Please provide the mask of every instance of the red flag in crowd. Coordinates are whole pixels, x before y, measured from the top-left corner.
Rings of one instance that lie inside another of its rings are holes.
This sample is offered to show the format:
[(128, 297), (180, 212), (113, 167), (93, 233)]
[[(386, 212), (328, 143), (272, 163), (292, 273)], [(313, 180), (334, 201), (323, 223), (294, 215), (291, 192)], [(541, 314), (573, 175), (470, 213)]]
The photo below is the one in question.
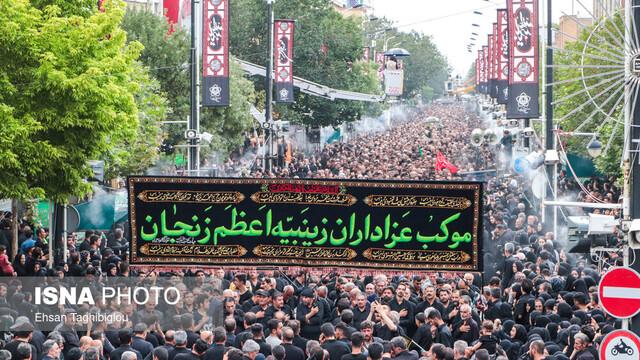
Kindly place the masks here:
[(446, 168), (447, 169), (453, 174), (455, 174), (458, 172), (458, 168), (449, 162), (443, 154), (439, 151), (438, 152), (436, 157), (436, 161), (435, 166), (436, 171), (440, 171)]

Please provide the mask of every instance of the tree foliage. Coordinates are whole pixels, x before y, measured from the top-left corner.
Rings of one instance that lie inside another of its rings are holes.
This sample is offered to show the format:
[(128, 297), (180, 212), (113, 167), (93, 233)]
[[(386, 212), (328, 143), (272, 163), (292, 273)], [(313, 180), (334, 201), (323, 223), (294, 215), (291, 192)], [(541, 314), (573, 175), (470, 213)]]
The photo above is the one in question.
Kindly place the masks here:
[(102, 156), (106, 166), (105, 173), (105, 179), (111, 179), (120, 176), (139, 175), (144, 174), (145, 170), (154, 165), (159, 157), (158, 148), (163, 139), (159, 122), (167, 120), (168, 102), (161, 94), (159, 82), (150, 76), (146, 67), (139, 62), (135, 62), (130, 80), (139, 85), (134, 96), (138, 110), (138, 127), (128, 127), (112, 135), (110, 141), (112, 148)]
[[(286, 18), (296, 20), (294, 40), (294, 75), (336, 89), (362, 92), (371, 94), (381, 92), (373, 64), (360, 62), (364, 41), (361, 23), (355, 18), (344, 18), (332, 8), (329, 2), (322, 0), (283, 0), (275, 2), (275, 18)], [(230, 48), (232, 53), (241, 59), (262, 65), (266, 63), (267, 35), (266, 6), (263, 0), (236, 0), (231, 3), (231, 35)], [(376, 112), (379, 108), (366, 103), (354, 101), (335, 101), (306, 95), (295, 90), (296, 104), (289, 106), (277, 106), (275, 110), (283, 119), (314, 125), (336, 125), (343, 122), (356, 120), (369, 110)], [(264, 78), (260, 77), (255, 83), (259, 89), (264, 89)]]
[[(190, 68), (189, 64), (190, 34), (180, 29), (169, 34), (169, 25), (165, 18), (156, 16), (149, 12), (132, 12), (127, 13), (123, 21), (123, 28), (127, 31), (130, 41), (138, 41), (145, 46), (140, 59), (149, 69), (154, 78), (159, 82), (162, 92), (168, 100), (169, 113), (168, 120), (175, 121), (186, 121), (190, 113)], [(214, 149), (224, 156), (239, 146), (244, 140), (242, 134), (252, 127), (253, 121), (249, 109), (250, 104), (256, 100), (252, 83), (244, 78), (242, 71), (237, 64), (232, 63), (230, 76), (231, 106), (216, 108), (202, 108), (200, 120), (200, 132), (210, 132), (214, 137), (210, 145), (201, 144), (201, 158), (205, 158)], [(165, 136), (172, 143), (184, 142), (184, 124), (164, 126)]]
[[(620, 82), (622, 77), (613, 73), (611, 66), (619, 64), (620, 60), (615, 58), (616, 54), (620, 54), (621, 50), (616, 44), (620, 43), (618, 31), (624, 28), (623, 18), (618, 14), (612, 19), (607, 20), (596, 28), (597, 24), (584, 28), (576, 41), (567, 43), (564, 51), (555, 51), (554, 62), (561, 65), (569, 65), (554, 72), (554, 81), (560, 84), (554, 86), (554, 117), (562, 120), (559, 124), (564, 131), (574, 131), (578, 129), (583, 132), (595, 132), (599, 134), (599, 138), (605, 148), (609, 145), (607, 151), (595, 159), (596, 169), (605, 174), (621, 174), (620, 162), (622, 151), (624, 132), (622, 128), (624, 102), (622, 98), (624, 89)], [(566, 138), (568, 148), (571, 152), (587, 156), (586, 147), (590, 138), (578, 137)], [(616, 120), (607, 120), (607, 116)]]
[[(176, 26), (176, 31), (169, 33), (169, 24), (164, 17), (159, 17), (150, 12), (144, 11), (128, 11), (123, 18), (122, 27), (127, 33), (128, 41), (136, 41), (142, 43), (144, 47), (139, 60), (148, 68), (151, 75), (159, 82), (161, 91), (168, 100), (169, 112), (167, 116), (167, 121), (185, 121), (190, 113), (190, 69), (189, 65), (190, 35)], [(184, 125), (169, 125), (164, 127), (173, 143), (183, 138), (183, 134), (185, 129)]]
[(45, 197), (61, 200), (90, 191), (90, 187), (84, 180), (90, 173), (87, 162), (98, 157), (112, 148), (111, 137), (138, 125), (135, 95), (139, 87), (132, 81), (134, 64), (140, 53), (141, 47), (137, 42), (126, 44), (126, 34), (119, 26), (125, 6), (121, 1), (105, 2), (105, 11), (77, 15), (72, 12), (64, 13), (59, 6), (49, 5), (39, 9), (26, 0), (0, 1), (0, 109), (0, 121), (3, 125), (0, 135), (0, 197), (18, 198)]

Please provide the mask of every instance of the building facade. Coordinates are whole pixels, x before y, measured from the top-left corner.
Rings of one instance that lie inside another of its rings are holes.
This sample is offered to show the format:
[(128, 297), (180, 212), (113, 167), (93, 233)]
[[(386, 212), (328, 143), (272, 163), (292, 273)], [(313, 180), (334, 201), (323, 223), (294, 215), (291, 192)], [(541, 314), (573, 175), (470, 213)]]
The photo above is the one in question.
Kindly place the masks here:
[(574, 41), (578, 38), (580, 33), (584, 26), (590, 26), (593, 22), (593, 18), (579, 18), (572, 16), (562, 15), (559, 20), (559, 31), (556, 32), (554, 45), (559, 48), (564, 49), (566, 43)]

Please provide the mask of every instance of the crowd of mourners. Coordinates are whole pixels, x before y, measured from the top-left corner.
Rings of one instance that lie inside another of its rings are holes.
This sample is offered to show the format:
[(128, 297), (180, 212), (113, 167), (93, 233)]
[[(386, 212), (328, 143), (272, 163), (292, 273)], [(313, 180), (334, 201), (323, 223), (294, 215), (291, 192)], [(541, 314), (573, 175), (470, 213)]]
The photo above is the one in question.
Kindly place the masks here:
[[(67, 236), (68, 261), (48, 252), (48, 230), (20, 223), (17, 255), (10, 261), (10, 213), (0, 220), (0, 308), (0, 360), (316, 360), (517, 360), (598, 360), (597, 349), (603, 337), (620, 325), (599, 307), (596, 287), (603, 270), (578, 254), (569, 254), (562, 247), (566, 239), (557, 239), (542, 223), (526, 178), (520, 176), (504, 174), (490, 177), (485, 186), (483, 238), (485, 257), (483, 273), (449, 273), (429, 272), (400, 275), (311, 271), (230, 271), (223, 269), (157, 270), (153, 268), (129, 268), (126, 227), (116, 227), (108, 233), (88, 231), (79, 239), (75, 233)], [(260, 176), (364, 179), (443, 180), (458, 177), (445, 170), (435, 172), (434, 155), (439, 151), (462, 172), (481, 170), (493, 162), (502, 145), (473, 147), (468, 142), (471, 129), (482, 126), (480, 119), (457, 104), (429, 107), (414, 121), (401, 124), (385, 134), (366, 136), (349, 142), (329, 145), (315, 157), (295, 156), (292, 162), (270, 174), (254, 173)], [(96, 301), (96, 305), (36, 305), (25, 279), (41, 284), (74, 285), (82, 278), (97, 298), (101, 286), (117, 284), (127, 277), (148, 285), (179, 287), (181, 300), (171, 306), (166, 299), (138, 304)], [(564, 174), (561, 190), (585, 200), (617, 202), (620, 194), (613, 179), (592, 179), (580, 186)], [(82, 322), (70, 315), (43, 331), (38, 325), (37, 314), (118, 314), (102, 321)], [(611, 263), (620, 263), (615, 254), (609, 254)], [(427, 121), (427, 117), (437, 117), (439, 122)]]
[(326, 145), (321, 152), (308, 157), (302, 153), (294, 154), (290, 162), (281, 166), (275, 166), (274, 171), (265, 172), (258, 162), (252, 172), (252, 177), (330, 178), (357, 179), (435, 180), (447, 180), (453, 177), (449, 170), (435, 172), (435, 158), (439, 151), (462, 173), (481, 170), (494, 161), (494, 152), (490, 151), (490, 146), (475, 148), (469, 141), (471, 130), (481, 127), (481, 118), (475, 114), (467, 111), (462, 105), (452, 106), (442, 105), (431, 107), (427, 110), (415, 113), (411, 118), (383, 133), (375, 133), (355, 138), (347, 142), (336, 142)]

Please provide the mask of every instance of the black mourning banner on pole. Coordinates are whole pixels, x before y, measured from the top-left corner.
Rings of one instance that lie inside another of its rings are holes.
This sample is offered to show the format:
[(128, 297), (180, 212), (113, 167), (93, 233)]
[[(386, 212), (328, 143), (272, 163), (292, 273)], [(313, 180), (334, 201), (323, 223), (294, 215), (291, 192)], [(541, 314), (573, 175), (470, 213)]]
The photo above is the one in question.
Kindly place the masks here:
[(294, 20), (275, 20), (274, 24), (275, 44), (275, 71), (276, 103), (294, 103), (293, 88), (293, 65), (294, 27), (295, 23)]
[(539, 70), (538, 17), (538, 0), (508, 0), (509, 44), (509, 97), (507, 105), (507, 118), (516, 119), (529, 119), (539, 117), (539, 80), (538, 76)]
[(508, 28), (507, 13), (507, 9), (498, 9), (497, 12), (498, 19), (497, 28), (497, 37), (498, 41), (497, 45), (498, 55), (498, 78), (497, 82), (498, 86), (498, 95), (497, 100), (498, 104), (507, 104), (508, 100), (509, 70), (508, 72), (509, 64)]
[(486, 45), (482, 46), (482, 82), (483, 94), (487, 94), (488, 86), (488, 75), (487, 71), (488, 65), (488, 57), (487, 59), (488, 51), (488, 47), (489, 46)]
[(131, 177), (127, 180), (129, 195), (129, 216), (131, 227), (131, 264), (172, 264), (185, 263), (205, 265), (266, 265), (431, 270), (478, 270), (482, 268), (482, 183), (476, 182), (315, 181), (311, 180), (204, 178), (175, 177)]
[(230, 101), (229, 94), (229, 56), (228, 45), (229, 13), (229, 0), (205, 0), (205, 5), (203, 13), (203, 46), (202, 50), (203, 60), (203, 106), (209, 107), (220, 106), (228, 106)]

